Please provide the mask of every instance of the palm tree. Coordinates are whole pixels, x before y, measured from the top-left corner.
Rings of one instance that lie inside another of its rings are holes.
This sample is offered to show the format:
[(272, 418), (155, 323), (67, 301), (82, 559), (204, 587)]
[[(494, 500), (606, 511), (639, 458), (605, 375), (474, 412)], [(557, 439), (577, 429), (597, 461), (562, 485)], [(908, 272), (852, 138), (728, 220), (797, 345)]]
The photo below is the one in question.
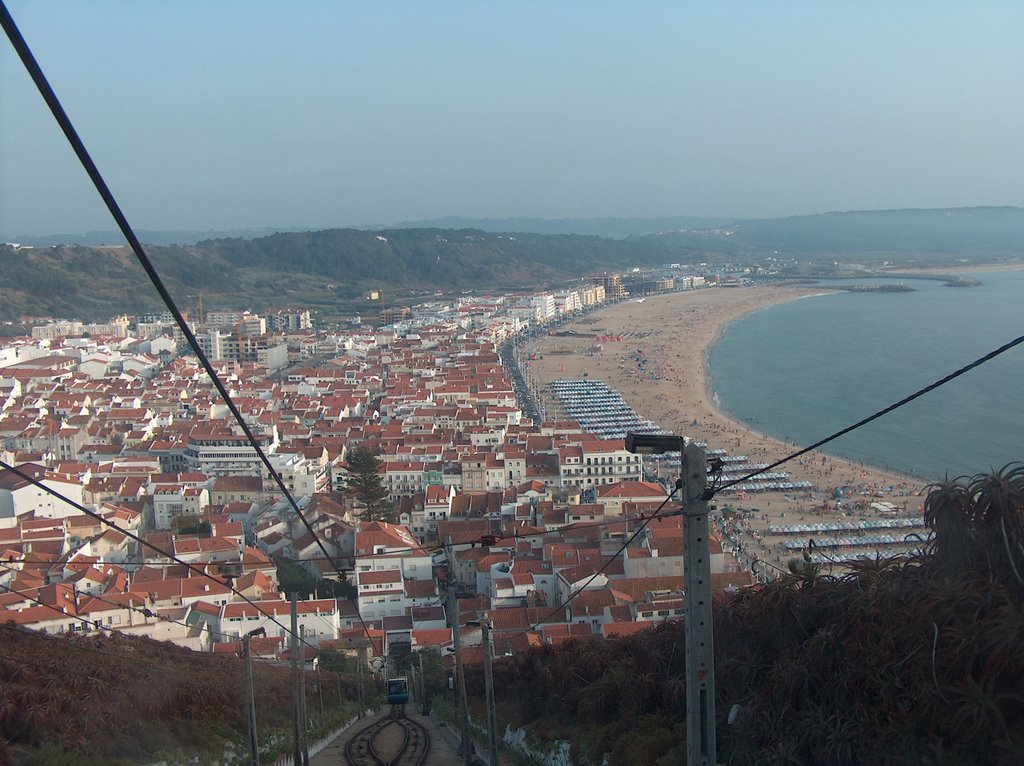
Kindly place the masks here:
[(969, 488), (974, 501), (974, 520), (988, 555), (994, 579), (1008, 585), (1017, 590), (1024, 588), (1024, 464), (1009, 465), (996, 472), (976, 476), (972, 481)]
[(937, 572), (952, 575), (972, 570), (1016, 590), (1024, 590), (1024, 464), (1014, 463), (991, 473), (946, 480), (931, 487), (924, 505), (925, 522), (933, 531), (930, 564)]

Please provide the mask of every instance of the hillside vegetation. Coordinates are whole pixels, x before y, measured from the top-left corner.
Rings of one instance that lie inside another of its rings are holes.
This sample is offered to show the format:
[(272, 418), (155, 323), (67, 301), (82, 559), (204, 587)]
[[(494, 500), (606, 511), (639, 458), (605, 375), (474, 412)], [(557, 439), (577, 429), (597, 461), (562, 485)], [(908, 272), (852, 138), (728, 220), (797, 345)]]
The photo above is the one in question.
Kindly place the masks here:
[[(914, 559), (865, 561), (837, 576), (799, 559), (781, 579), (719, 600), (715, 605), (716, 699), (719, 761), (731, 764), (914, 764), (918, 765), (1021, 764), (1024, 751), (1024, 465), (935, 486), (925, 502), (925, 520), (935, 535)], [(197, 653), (159, 642), (110, 634), (53, 638), (7, 624), (0, 628), (0, 766), (23, 761), (47, 748), (67, 755), (60, 763), (105, 764), (151, 762), (160, 753), (218, 752), (228, 743), (244, 749), (245, 721), (242, 660), (232, 655)], [(685, 662), (683, 622), (666, 623), (628, 639), (581, 641), (498, 657), (494, 673), (500, 726), (525, 726), (538, 744), (570, 739), (575, 764), (635, 765), (680, 764), (685, 753)], [(273, 743), (270, 731), (287, 732), (291, 696), (288, 669), (256, 662), (255, 672), (260, 743)], [(351, 678), (323, 672), (324, 700), (342, 716), (350, 713), (335, 702), (356, 698)], [(476, 720), (484, 720), (482, 667), (473, 664), (466, 672)], [(430, 661), (433, 694), (441, 690), (440, 666)], [(307, 685), (311, 715), (317, 698), (311, 677)], [(739, 706), (733, 726), (725, 722), (734, 704)]]
[[(689, 264), (753, 263), (768, 256), (829, 264), (834, 259), (874, 262), (891, 259), (906, 265), (947, 264), (955, 260), (992, 261), (1021, 259), (1024, 239), (1024, 210), (1017, 208), (964, 208), (951, 210), (879, 211), (740, 221), (714, 228), (671, 229), (622, 239), (582, 234), (539, 234), (521, 231), (492, 232), (475, 229), (410, 228), (369, 231), (350, 229), (277, 233), (251, 239), (210, 239), (186, 246), (148, 245), (147, 252), (180, 305), (194, 305), (201, 289), (209, 306), (263, 307), (303, 305), (326, 310), (357, 307), (363, 291), (383, 288), (386, 301), (441, 291), (534, 289), (572, 284), (588, 273), (676, 263)], [(0, 245), (0, 267), (5, 275), (0, 288), (0, 320), (26, 315), (98, 318), (164, 308), (131, 252), (124, 246), (57, 245), (34, 249)], [(531, 225), (529, 221), (510, 219), (510, 227)], [(612, 231), (621, 231), (622, 222), (611, 218)]]
[[(790, 572), (774, 582), (719, 600), (715, 606), (716, 697), (719, 762), (733, 764), (1021, 764), (1024, 754), (1024, 466), (936, 486), (926, 501), (926, 518), (935, 538), (915, 559), (863, 561), (844, 574), (830, 575), (803, 561), (794, 562)], [(685, 760), (685, 660), (683, 623), (675, 621), (628, 639), (583, 641), (499, 659), (494, 671), (499, 713), (515, 727), (526, 725), (537, 741), (571, 740), (575, 764), (600, 764), (607, 753), (609, 766), (636, 764), (677, 764)], [(475, 667), (466, 682), (473, 690), (482, 691), (481, 671)], [(739, 706), (733, 726), (725, 721), (734, 705)]]
[[(168, 643), (98, 631), (86, 636), (51, 637), (8, 624), (0, 624), (0, 766), (32, 763), (46, 754), (48, 763), (109, 765), (151, 763), (172, 755), (179, 761), (196, 754), (245, 753), (248, 749), (244, 661), (235, 655), (193, 652)], [(275, 753), (289, 752), (291, 718), (291, 679), (289, 667), (255, 660), (254, 684), (261, 749), (268, 763)], [(330, 716), (337, 721), (354, 714), (355, 687), (348, 678), (323, 672), (324, 698)], [(313, 673), (306, 676), (309, 716), (318, 717), (318, 700)]]
[[(267, 306), (296, 304), (331, 307), (359, 298), (367, 288), (384, 289), (388, 295), (469, 289), (515, 290), (569, 282), (596, 270), (658, 263), (664, 253), (640, 244), (589, 236), (499, 235), (473, 230), (402, 230), (377, 233), (349, 229), (296, 233), (280, 233), (252, 240), (226, 239), (205, 241), (189, 247), (148, 246), (146, 251), (179, 304), (190, 305), (202, 289), (209, 305)], [(43, 249), (19, 249), (0, 245), (0, 264), (6, 277), (0, 288), (0, 317), (34, 316), (99, 317), (163, 308), (156, 293), (127, 247), (60, 246)]]

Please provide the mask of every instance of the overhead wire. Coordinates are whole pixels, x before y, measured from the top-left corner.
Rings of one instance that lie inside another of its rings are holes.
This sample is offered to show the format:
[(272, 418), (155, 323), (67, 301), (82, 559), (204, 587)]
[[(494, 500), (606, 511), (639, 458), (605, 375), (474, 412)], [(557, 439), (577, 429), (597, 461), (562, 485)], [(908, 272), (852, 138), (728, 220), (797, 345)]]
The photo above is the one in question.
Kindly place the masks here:
[[(116, 607), (129, 610), (142, 615), (147, 618), (184, 627), (190, 630), (197, 629), (201, 632), (207, 632), (212, 637), (216, 636), (223, 639), (227, 642), (235, 642), (239, 640), (232, 634), (215, 630), (207, 623), (200, 627), (159, 613), (156, 609), (129, 604), (103, 597), (112, 593), (108, 593), (100, 595), (87, 593), (80, 594), (91, 600), (95, 600)], [(129, 591), (122, 594), (112, 594), (126, 596), (127, 601), (145, 599), (136, 592)], [(21, 573), (22, 570), (0, 563), (0, 567), (10, 572)], [(28, 597), (25, 591), (17, 591), (7, 586), (0, 585), (0, 587), (7, 587), (8, 591)], [(119, 630), (126, 628), (139, 627), (134, 625), (118, 625)], [(104, 625), (103, 628), (115, 629), (113, 625)]]
[[(613, 519), (603, 521), (579, 522), (528, 533), (511, 532), (507, 533), (482, 534), (467, 540), (460, 540), (451, 544), (452, 547), (464, 545), (487, 547), (494, 547), (502, 540), (523, 540), (536, 537), (557, 536), (568, 532), (621, 525), (625, 527), (634, 521), (642, 520), (642, 516)], [(426, 545), (414, 547), (392, 548), (380, 554), (358, 554), (351, 557), (355, 561), (396, 557), (403, 557), (410, 553), (422, 552), (433, 555), (444, 552), (448, 545), (443, 543), (435, 546)], [(33, 558), (25, 559), (26, 563), (47, 564), (71, 563), (110, 564), (119, 565), (115, 562), (77, 560), (64, 557), (53, 559)], [(312, 563), (326, 561), (322, 556), (292, 558), (282, 557), (287, 563)], [(147, 562), (143, 565), (148, 568), (179, 566), (179, 562)], [(13, 558), (9, 555), (5, 560), (9, 563), (16, 563), (21, 560)], [(190, 534), (187, 539), (195, 539)]]
[[(29, 74), (111, 214), (114, 218), (140, 264), (150, 279), (201, 364), (245, 436), (298, 517), (339, 576), (344, 580), (344, 574), (305, 515), (270, 461), (201, 347), (124, 215), (35, 58), (5, 6), (0, 0), (0, 21)], [(360, 614), (359, 618), (368, 639), (371, 635)], [(376, 649), (371, 638), (371, 648)]]
[[(9, 471), (70, 506), (148, 548), (156, 553), (182, 565), (188, 570), (222, 587), (226, 587), (243, 601), (250, 605), (289, 635), (295, 635), (289, 628), (231, 584), (217, 578), (205, 571), (150, 542), (131, 531), (120, 526), (105, 518), (100, 514), (69, 498), (48, 486), (43, 482), (0, 459), (0, 467)], [(295, 636), (298, 640), (315, 649), (300, 636)]]
[(571, 592), (569, 596), (560, 604), (554, 608), (540, 620), (534, 623), (529, 627), (506, 636), (502, 636), (502, 640), (508, 640), (535, 630), (561, 611), (564, 615), (564, 609), (598, 577), (604, 573), (611, 565), (644, 531), (651, 521), (683, 514), (681, 510), (662, 515), (662, 511), (680, 487), (676, 486), (655, 511), (645, 516), (641, 524), (613, 555), (579, 588)]
[[(63, 617), (74, 619), (85, 624), (90, 630), (69, 634), (81, 638), (87, 637), (92, 631), (104, 631), (128, 638), (141, 638), (124, 630), (125, 626), (105, 625), (99, 622), (73, 614), (65, 612), (59, 607), (49, 604), (31, 595), (27, 592), (4, 585), (0, 585), (0, 589), (5, 592), (17, 595), (32, 602), (38, 606), (47, 608)], [(166, 665), (124, 652), (112, 652), (77, 641), (70, 643), (78, 649), (117, 658), (121, 660), (127, 659), (131, 661), (152, 666), (166, 671)], [(31, 630), (20, 625), (16, 625), (18, 629), (25, 630), (35, 636), (41, 636), (47, 639), (56, 639), (61, 638), (61, 634), (52, 634), (45, 631)], [(257, 660), (264, 660), (268, 666), (272, 665), (271, 661), (257, 656)], [(184, 651), (188, 651), (186, 647), (177, 647)]]
[[(337, 573), (344, 580), (344, 574), (278, 474), (202, 349), (109, 189), (4, 4), (0, 1), (0, 22), (32, 79), (129, 244), (187, 341), (248, 441), (300, 520)], [(709, 500), (718, 493), (749, 480), (823, 446), (907, 404), (1024, 342), (1023, 335), (889, 406), (769, 465), (705, 491), (704, 499)], [(648, 517), (627, 543), (627, 547), (657, 514)], [(594, 575), (600, 574), (624, 550), (625, 546)], [(368, 638), (370, 634), (360, 614), (360, 620)], [(542, 533), (533, 533), (520, 537), (534, 536)]]
[(22, 62), (93, 184), (109, 210), (140, 264), (154, 286), (183, 335), (237, 423), (271, 477), (287, 499), (296, 515), (341, 579), (345, 579), (343, 572), (327, 549), (322, 539), (302, 512), (297, 502), (276, 470), (224, 385), (169, 292), (94, 162), (4, 3), (0, 0), (0, 22)]
[(706, 496), (704, 500), (710, 500), (716, 493), (750, 480), (750, 479), (810, 452), (853, 431), (858, 429), (879, 418), (898, 409), (1008, 351), (1024, 342), (1024, 334), (1006, 343), (943, 377), (863, 419), (785, 457), (760, 469), (725, 483)]
[[(816, 449), (889, 413), (942, 386), (973, 369), (1008, 351), (1024, 342), (1024, 336), (1020, 336), (966, 365), (865, 418), (777, 461), (761, 469), (752, 472), (740, 478), (718, 485), (717, 481), (702, 494), (702, 501), (709, 501), (718, 493)], [(617, 558), (639, 535), (653, 519), (659, 517), (660, 510), (674, 494), (674, 489), (655, 513), (651, 514), (618, 551), (578, 590), (574, 592), (562, 603), (540, 621), (526, 629), (506, 638), (511, 638), (533, 630), (563, 609)], [(719, 473), (712, 468), (712, 475)]]

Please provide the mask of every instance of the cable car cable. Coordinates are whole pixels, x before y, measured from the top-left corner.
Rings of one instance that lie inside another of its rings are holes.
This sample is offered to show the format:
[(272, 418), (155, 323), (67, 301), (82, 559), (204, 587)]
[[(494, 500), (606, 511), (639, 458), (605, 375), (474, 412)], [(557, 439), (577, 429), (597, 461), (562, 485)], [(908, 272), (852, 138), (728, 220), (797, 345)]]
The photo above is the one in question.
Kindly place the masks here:
[(981, 357), (894, 403), (855, 423), (756, 471), (734, 480), (727, 482), (713, 490), (709, 489), (705, 493), (705, 500), (709, 500), (719, 492), (741, 483), (814, 450), (883, 416), (948, 383), (958, 377), (1008, 351), (1024, 342), (1024, 334), (1006, 343)]
[[(284, 494), (298, 517), (341, 579), (345, 579), (341, 569), (327, 550), (322, 540), (303, 513), (281, 477), (276, 471), (206, 356), (140, 242), (83, 143), (4, 3), (0, 0), (0, 22), (29, 74), (88, 175), (129, 244), (138, 261), (148, 276), (228, 408), (270, 475)], [(360, 615), (360, 623), (367, 629)]]

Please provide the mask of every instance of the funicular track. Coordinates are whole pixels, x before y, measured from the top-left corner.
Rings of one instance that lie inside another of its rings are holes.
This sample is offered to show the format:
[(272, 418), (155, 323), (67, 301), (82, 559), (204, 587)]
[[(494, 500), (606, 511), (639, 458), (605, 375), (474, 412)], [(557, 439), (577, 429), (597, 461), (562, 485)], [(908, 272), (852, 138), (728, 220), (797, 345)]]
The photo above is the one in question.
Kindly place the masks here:
[(346, 745), (345, 753), (348, 766), (423, 766), (429, 754), (431, 742), (429, 732), (420, 724), (406, 717), (403, 704), (393, 705), (389, 714), (374, 721), (354, 734)]

